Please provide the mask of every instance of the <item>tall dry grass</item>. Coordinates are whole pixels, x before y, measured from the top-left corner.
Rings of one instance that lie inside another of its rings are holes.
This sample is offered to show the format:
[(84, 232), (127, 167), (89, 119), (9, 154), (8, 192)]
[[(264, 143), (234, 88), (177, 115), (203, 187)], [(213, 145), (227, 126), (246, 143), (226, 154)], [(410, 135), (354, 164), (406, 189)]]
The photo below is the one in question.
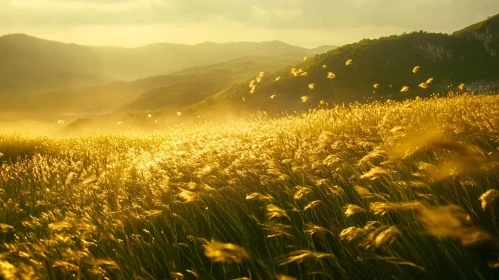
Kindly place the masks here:
[(499, 151), (499, 97), (462, 95), (445, 98), (339, 106), (273, 120), (262, 117), (258, 120), (172, 129), (164, 133), (87, 136), (66, 138), (30, 137), (19, 135), (0, 135), (0, 274), (6, 279), (491, 279), (498, 277)]

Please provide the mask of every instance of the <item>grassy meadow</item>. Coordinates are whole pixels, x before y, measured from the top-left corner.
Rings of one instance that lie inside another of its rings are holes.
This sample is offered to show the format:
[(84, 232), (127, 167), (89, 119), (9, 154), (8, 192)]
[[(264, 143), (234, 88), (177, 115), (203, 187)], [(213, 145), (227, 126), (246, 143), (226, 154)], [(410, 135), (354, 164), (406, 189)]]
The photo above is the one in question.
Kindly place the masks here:
[(261, 113), (253, 119), (236, 121), (224, 124), (210, 123), (190, 127), (179, 126), (162, 132), (58, 137), (0, 134), (0, 274), (5, 279), (380, 279), (499, 279), (499, 96), (465, 94), (397, 102), (390, 101), (317, 108), (306, 113), (272, 119)]

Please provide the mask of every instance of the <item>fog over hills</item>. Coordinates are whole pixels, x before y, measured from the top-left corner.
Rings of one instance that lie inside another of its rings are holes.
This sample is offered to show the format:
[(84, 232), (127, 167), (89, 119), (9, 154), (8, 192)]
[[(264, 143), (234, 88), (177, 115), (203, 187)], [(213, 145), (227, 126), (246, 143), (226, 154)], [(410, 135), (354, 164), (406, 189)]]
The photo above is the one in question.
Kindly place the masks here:
[(186, 68), (212, 64), (252, 55), (263, 55), (298, 59), (304, 55), (316, 53), (316, 50), (293, 46), (279, 41), (226, 43), (222, 44), (214, 43), (205, 43), (193, 45), (158, 43), (136, 48), (102, 47), (82, 46), (45, 40), (22, 34), (14, 34), (0, 37), (0, 60), (2, 64), (0, 71), (0, 93), (13, 92), (28, 93), (56, 90), (65, 90), (117, 80), (124, 80), (128, 81), (166, 74)]

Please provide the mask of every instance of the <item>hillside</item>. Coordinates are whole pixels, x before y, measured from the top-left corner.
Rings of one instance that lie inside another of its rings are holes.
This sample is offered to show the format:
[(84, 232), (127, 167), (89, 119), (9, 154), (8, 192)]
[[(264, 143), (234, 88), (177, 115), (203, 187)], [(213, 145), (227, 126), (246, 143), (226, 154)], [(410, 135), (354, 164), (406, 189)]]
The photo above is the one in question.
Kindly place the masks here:
[(488, 18), (488, 19), (470, 26), (454, 33), (453, 35), (456, 36), (472, 40), (478, 40), (482, 42), (486, 50), (493, 56), (499, 55), (499, 14), (494, 16)]
[(106, 74), (98, 51), (92, 48), (70, 44), (64, 44), (40, 39), (24, 35), (9, 35), (0, 37), (0, 59), (1, 63), (0, 72), (0, 94), (11, 95), (22, 93), (43, 91), (45, 89), (68, 89), (102, 82), (112, 79), (112, 76)]
[(180, 77), (189, 77), (183, 78), (177, 82), (154, 88), (143, 93), (135, 100), (123, 108), (123, 110), (132, 111), (147, 111), (161, 109), (176, 109), (192, 105), (203, 100), (240, 81), (251, 77), (259, 73), (259, 71), (276, 71), (286, 66), (292, 65), (297, 60), (283, 58), (263, 56), (249, 56), (209, 66), (192, 68), (175, 73)]
[(118, 80), (132, 80), (166, 74), (186, 68), (212, 64), (251, 55), (263, 55), (298, 59), (304, 55), (316, 53), (315, 51), (300, 47), (290, 45), (277, 41), (256, 43), (250, 42), (229, 43), (225, 44), (207, 43), (195, 45), (190, 45), (159, 43), (131, 49), (114, 47), (96, 47), (75, 45), (45, 40), (21, 34), (0, 36), (0, 60), (2, 64), (0, 71), (0, 94), (44, 92), (52, 90), (69, 90), (83, 86)]
[(56, 113), (86, 114), (105, 113), (120, 109), (120, 111), (149, 111), (161, 108), (173, 108), (177, 109), (197, 103), (237, 82), (247, 79), (259, 73), (262, 69), (266, 71), (275, 71), (296, 62), (298, 60), (280, 57), (256, 56), (248, 56), (211, 65), (189, 68), (167, 75), (151, 77), (130, 82), (114, 82), (99, 86), (87, 87), (81, 90), (63, 91), (40, 94), (32, 97), (28, 100), (24, 100), (16, 106), (25, 110)]
[[(418, 96), (428, 96), (433, 93), (448, 91), (449, 84), (455, 87), (462, 83), (471, 88), (471, 84), (478, 83), (486, 85), (488, 81), (493, 84), (499, 82), (499, 58), (490, 49), (484, 48), (483, 41), (463, 37), (466, 32), (457, 35), (435, 34), (421, 31), (397, 36), (384, 37), (374, 40), (367, 39), (332, 50), (275, 73), (266, 74), (259, 84), (256, 80), (254, 93), (250, 94), (249, 81), (233, 86), (202, 102), (183, 110), (195, 116), (212, 111), (219, 112), (222, 107), (237, 113), (259, 109), (272, 113), (287, 111), (303, 110), (318, 105), (321, 100), (328, 102), (347, 102), (386, 98), (401, 99)], [(481, 25), (485, 26), (495, 22), (497, 15)], [(433, 81), (422, 88), (418, 86), (433, 77)], [(408, 92), (400, 92), (403, 86), (409, 87)], [(304, 104), (301, 99), (304, 95), (309, 99)], [(413, 73), (414, 66), (419, 66), (419, 71)], [(330, 71), (334, 73), (334, 77), (327, 78)], [(351, 65), (346, 65), (347, 60), (352, 60)], [(295, 67), (295, 75), (291, 72)], [(308, 88), (313, 83), (313, 89)], [(473, 32), (482, 32), (477, 29)]]

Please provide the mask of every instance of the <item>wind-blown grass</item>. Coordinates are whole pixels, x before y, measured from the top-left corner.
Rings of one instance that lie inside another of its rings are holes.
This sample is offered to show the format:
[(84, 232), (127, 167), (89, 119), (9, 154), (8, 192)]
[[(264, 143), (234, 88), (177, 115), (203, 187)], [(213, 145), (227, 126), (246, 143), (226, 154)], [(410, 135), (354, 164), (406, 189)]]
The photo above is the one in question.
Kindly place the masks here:
[(90, 136), (59, 138), (0, 135), (0, 273), (4, 278), (31, 279), (166, 279), (310, 279), (492, 279), (498, 276), (499, 256), (498, 226), (499, 96), (463, 96), (345, 106), (314, 110), (305, 114), (269, 120), (263, 116), (258, 120), (172, 129), (164, 133)]

